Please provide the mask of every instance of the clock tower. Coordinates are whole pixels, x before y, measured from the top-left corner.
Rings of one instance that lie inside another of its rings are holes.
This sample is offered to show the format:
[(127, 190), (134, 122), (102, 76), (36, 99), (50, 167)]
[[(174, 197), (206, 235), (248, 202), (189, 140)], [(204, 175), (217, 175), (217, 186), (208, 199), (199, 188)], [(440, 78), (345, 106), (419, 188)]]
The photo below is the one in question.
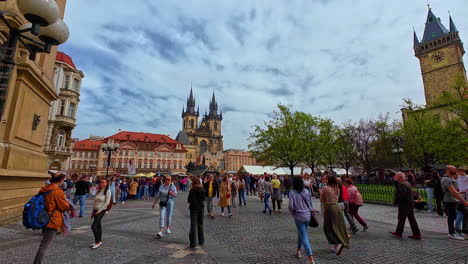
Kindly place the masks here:
[(436, 17), (429, 7), (423, 38), (420, 42), (414, 31), (414, 46), (415, 56), (419, 59), (425, 91), (426, 104), (429, 105), (445, 91), (449, 92), (457, 75), (462, 75), (466, 80), (466, 70), (463, 61), (464, 48), (457, 29), (450, 15), (449, 18), (449, 30), (447, 30), (441, 22), (440, 18)]

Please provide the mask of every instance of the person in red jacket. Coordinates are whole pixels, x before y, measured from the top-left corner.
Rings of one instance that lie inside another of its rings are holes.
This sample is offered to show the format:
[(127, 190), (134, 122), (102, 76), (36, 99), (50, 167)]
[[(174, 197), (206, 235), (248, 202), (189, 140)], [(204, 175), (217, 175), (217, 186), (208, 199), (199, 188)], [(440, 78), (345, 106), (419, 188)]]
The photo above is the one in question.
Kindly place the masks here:
[(349, 213), (349, 197), (348, 192), (346, 186), (342, 184), (342, 182), (341, 178), (337, 177), (337, 181), (340, 186), (341, 186), (342, 190), (341, 189), (342, 200), (344, 207), (343, 212), (344, 210), (344, 214), (347, 220), (350, 225), (353, 234), (360, 230), (358, 229), (356, 225), (354, 221), (354, 220)]
[(52, 241), (56, 235), (58, 230), (61, 230), (63, 223), (63, 218), (62, 213), (69, 210), (70, 206), (66, 199), (65, 194), (60, 187), (63, 183), (65, 179), (65, 175), (62, 173), (56, 173), (51, 177), (50, 181), (51, 183), (41, 188), (40, 193), (45, 193), (51, 191), (50, 193), (45, 196), (45, 208), (50, 218), (49, 222), (43, 230), (43, 238), (40, 245), (33, 263), (38, 264), (42, 263), (45, 253)]

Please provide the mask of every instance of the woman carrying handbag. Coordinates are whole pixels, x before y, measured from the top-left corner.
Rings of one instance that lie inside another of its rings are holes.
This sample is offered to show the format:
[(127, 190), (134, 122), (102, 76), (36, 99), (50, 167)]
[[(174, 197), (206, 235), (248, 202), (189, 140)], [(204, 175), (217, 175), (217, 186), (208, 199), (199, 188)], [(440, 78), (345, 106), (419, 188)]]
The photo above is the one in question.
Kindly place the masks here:
[(289, 210), (291, 214), (294, 218), (298, 233), (298, 240), (296, 252), (296, 257), (301, 259), (301, 248), (303, 245), (308, 257), (308, 263), (315, 263), (313, 258), (313, 254), (311, 246), (308, 237), (307, 231), (307, 227), (311, 224), (316, 225), (316, 221), (315, 217), (311, 214), (312, 209), (311, 196), (309, 191), (304, 188), (304, 183), (302, 178), (297, 176), (293, 178), (292, 184), (293, 186), (293, 191), (290, 192), (289, 203)]

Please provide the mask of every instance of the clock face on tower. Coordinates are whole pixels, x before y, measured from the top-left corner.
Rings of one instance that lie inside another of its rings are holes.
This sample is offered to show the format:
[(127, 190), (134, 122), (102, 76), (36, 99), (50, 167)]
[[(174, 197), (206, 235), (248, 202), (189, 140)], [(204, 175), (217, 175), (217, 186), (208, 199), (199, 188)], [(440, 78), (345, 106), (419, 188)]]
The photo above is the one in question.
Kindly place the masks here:
[(443, 61), (445, 58), (445, 53), (443, 52), (438, 52), (434, 53), (431, 57), (432, 61), (437, 63)]

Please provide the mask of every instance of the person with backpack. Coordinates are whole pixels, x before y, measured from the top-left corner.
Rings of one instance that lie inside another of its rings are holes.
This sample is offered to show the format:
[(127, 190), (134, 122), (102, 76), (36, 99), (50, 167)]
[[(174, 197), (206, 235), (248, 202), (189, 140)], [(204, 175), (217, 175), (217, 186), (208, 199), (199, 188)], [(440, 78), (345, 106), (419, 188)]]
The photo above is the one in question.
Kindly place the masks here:
[(153, 210), (158, 200), (160, 200), (159, 206), (160, 210), (160, 229), (156, 236), (160, 238), (163, 237), (163, 231), (166, 226), (166, 233), (171, 234), (171, 229), (172, 216), (174, 208), (174, 200), (177, 195), (177, 189), (175, 185), (171, 183), (172, 179), (171, 176), (166, 176), (164, 183), (160, 187), (158, 193), (156, 194), (156, 198), (152, 206)]
[(101, 223), (102, 219), (106, 213), (108, 207), (111, 202), (112, 195), (109, 188), (109, 184), (107, 179), (100, 179), (100, 186), (99, 190), (96, 194), (94, 201), (93, 210), (91, 214), (91, 219), (95, 218), (94, 219), (91, 228), (94, 236), (95, 242), (91, 245), (91, 249), (95, 249), (99, 248), (102, 244), (102, 227)]
[(349, 214), (360, 223), (363, 227), (363, 232), (368, 231), (366, 230), (370, 227), (369, 226), (360, 216), (358, 211), (360, 207), (364, 204), (362, 196), (357, 187), (353, 185), (353, 181), (351, 178), (347, 178), (345, 181), (348, 187), (347, 188), (349, 198)]
[[(63, 218), (62, 213), (69, 210), (70, 206), (63, 191), (60, 187), (63, 183), (65, 179), (65, 175), (62, 173), (55, 173), (50, 179), (50, 184), (42, 187), (39, 193), (43, 198), (44, 202), (43, 207), (36, 207), (35, 210), (45, 210), (49, 218), (47, 224), (43, 229), (43, 238), (37, 252), (33, 263), (38, 264), (42, 263), (42, 261), (48, 248), (57, 234), (57, 231), (62, 229), (64, 221)], [(34, 212), (30, 211), (30, 213), (34, 215)], [(22, 216), (31, 219), (27, 216)]]
[(244, 176), (240, 176), (238, 184), (238, 190), (239, 202), (239, 206), (242, 206), (242, 202), (246, 207), (246, 200), (245, 196), (246, 190), (247, 185), (244, 179)]
[(75, 184), (75, 192), (73, 202), (75, 205), (79, 200), (80, 206), (80, 208), (79, 217), (83, 217), (85, 210), (86, 199), (88, 194), (90, 193), (90, 189), (91, 185), (89, 181), (88, 180), (88, 175), (83, 175), (80, 180), (78, 180)]
[(199, 178), (195, 178), (193, 181), (193, 187), (190, 189), (187, 201), (190, 205), (189, 204), (190, 216), (190, 233), (189, 231), (190, 248), (195, 248), (197, 239), (198, 236), (198, 243), (200, 246), (204, 244), (204, 229), (203, 225), (204, 213), (204, 201), (206, 196), (206, 192)]
[[(448, 235), (449, 238), (457, 240), (464, 240), (464, 237), (461, 235), (456, 233), (454, 224), (457, 214), (457, 210), (459, 210), (463, 213), (464, 217), (468, 217), (468, 203), (457, 190), (458, 186), (457, 181), (458, 177), (457, 168), (449, 164), (446, 168), (446, 175), (442, 178), (441, 183), (442, 188), (444, 193), (443, 200), (448, 216), (447, 222), (449, 234)], [(467, 227), (463, 227), (464, 231), (468, 233)]]

